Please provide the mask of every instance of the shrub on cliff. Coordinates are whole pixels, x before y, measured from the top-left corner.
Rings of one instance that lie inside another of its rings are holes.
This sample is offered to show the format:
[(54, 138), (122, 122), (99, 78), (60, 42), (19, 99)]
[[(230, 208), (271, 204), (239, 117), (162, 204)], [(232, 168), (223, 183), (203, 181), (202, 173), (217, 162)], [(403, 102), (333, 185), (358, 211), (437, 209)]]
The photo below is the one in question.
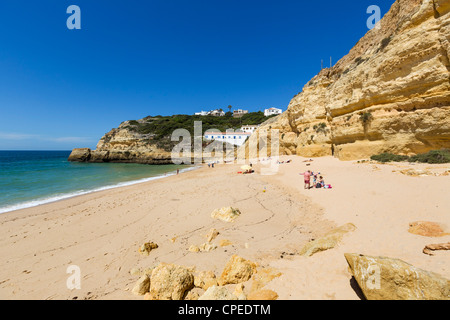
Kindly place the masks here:
[(427, 153), (414, 156), (410, 157), (409, 161), (412, 162), (416, 162), (434, 164), (446, 163), (450, 163), (450, 149), (444, 149), (442, 150), (437, 150), (431, 151)]
[(391, 162), (413, 162), (435, 164), (450, 163), (450, 149), (444, 149), (440, 150), (434, 150), (427, 153), (415, 155), (410, 157), (401, 155), (397, 155), (389, 153), (384, 153), (377, 155), (371, 157), (372, 160), (384, 163)]
[(372, 160), (384, 163), (391, 162), (402, 162), (410, 160), (408, 156), (397, 155), (390, 153), (383, 153), (381, 154), (372, 156), (371, 158)]

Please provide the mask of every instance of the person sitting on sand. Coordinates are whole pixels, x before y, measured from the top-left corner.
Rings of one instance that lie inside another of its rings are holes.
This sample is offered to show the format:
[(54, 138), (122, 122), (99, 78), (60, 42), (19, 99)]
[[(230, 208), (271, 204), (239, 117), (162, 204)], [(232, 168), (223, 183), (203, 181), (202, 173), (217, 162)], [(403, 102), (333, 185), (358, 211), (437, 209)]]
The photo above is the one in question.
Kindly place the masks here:
[(316, 188), (323, 188), (325, 187), (325, 183), (323, 177), (324, 176), (320, 176), (318, 183), (316, 184)]
[(311, 187), (310, 180), (312, 173), (310, 170), (307, 171), (303, 173), (300, 173), (300, 175), (304, 175), (305, 190), (306, 189), (310, 189)]

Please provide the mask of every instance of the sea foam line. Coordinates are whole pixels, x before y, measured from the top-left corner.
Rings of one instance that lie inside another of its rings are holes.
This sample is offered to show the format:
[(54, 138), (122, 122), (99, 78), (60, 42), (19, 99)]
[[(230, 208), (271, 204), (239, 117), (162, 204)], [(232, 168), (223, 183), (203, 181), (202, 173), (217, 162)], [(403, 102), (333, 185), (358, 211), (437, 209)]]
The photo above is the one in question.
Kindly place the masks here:
[[(46, 198), (34, 200), (29, 201), (8, 206), (4, 207), (0, 207), (0, 214), (14, 211), (33, 207), (54, 202), (71, 198), (96, 192), (118, 188), (147, 182), (161, 179), (176, 175), (176, 171), (166, 174), (132, 181), (125, 182), (121, 182), (114, 185), (106, 186), (97, 188), (90, 190), (84, 190), (53, 196)], [(182, 173), (194, 170), (201, 167), (198, 166), (182, 169), (178, 172)]]

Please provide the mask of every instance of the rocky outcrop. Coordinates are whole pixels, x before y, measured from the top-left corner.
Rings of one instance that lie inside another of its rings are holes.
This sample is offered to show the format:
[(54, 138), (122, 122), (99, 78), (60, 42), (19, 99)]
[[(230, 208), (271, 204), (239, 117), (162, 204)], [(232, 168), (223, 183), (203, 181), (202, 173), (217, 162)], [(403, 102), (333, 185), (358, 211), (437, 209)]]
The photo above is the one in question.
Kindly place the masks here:
[(97, 145), (96, 150), (92, 150), (87, 148), (73, 150), (68, 160), (74, 162), (86, 162), (101, 163), (105, 162), (122, 163), (161, 164), (173, 164), (171, 152), (166, 150), (162, 147), (158, 146), (158, 143), (151, 134), (142, 134), (134, 130), (131, 121), (126, 121), (117, 128), (113, 129), (102, 137)]
[(351, 51), (331, 68), (324, 69), (308, 83), (304, 86), (303, 91), (293, 98), (286, 112), (258, 130), (258, 134), (273, 129), (280, 130), (280, 154), (294, 154), (307, 157), (335, 156), (342, 160), (360, 159), (384, 152), (407, 155), (421, 153), (435, 149), (450, 148), (450, 4), (448, 0), (397, 0), (380, 23), (380, 29), (372, 29), (359, 41)]
[(450, 300), (450, 281), (437, 274), (417, 268), (401, 260), (382, 257), (372, 257), (356, 254), (345, 254), (348, 263), (352, 273), (367, 300)]
[(325, 235), (308, 243), (300, 250), (299, 255), (309, 257), (319, 252), (328, 250), (333, 248), (337, 246), (342, 240), (345, 234), (356, 230), (356, 226), (350, 223), (333, 230)]

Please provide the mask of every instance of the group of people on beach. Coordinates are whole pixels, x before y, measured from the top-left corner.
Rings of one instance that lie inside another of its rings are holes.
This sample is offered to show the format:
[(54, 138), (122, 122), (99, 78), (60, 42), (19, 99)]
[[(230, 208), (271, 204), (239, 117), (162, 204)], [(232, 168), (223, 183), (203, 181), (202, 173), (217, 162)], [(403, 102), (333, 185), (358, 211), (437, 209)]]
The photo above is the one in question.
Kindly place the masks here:
[(304, 179), (305, 189), (319, 188), (323, 188), (327, 189), (331, 188), (331, 186), (325, 184), (324, 179), (320, 172), (313, 172), (310, 170), (307, 171), (299, 174), (304, 176)]

